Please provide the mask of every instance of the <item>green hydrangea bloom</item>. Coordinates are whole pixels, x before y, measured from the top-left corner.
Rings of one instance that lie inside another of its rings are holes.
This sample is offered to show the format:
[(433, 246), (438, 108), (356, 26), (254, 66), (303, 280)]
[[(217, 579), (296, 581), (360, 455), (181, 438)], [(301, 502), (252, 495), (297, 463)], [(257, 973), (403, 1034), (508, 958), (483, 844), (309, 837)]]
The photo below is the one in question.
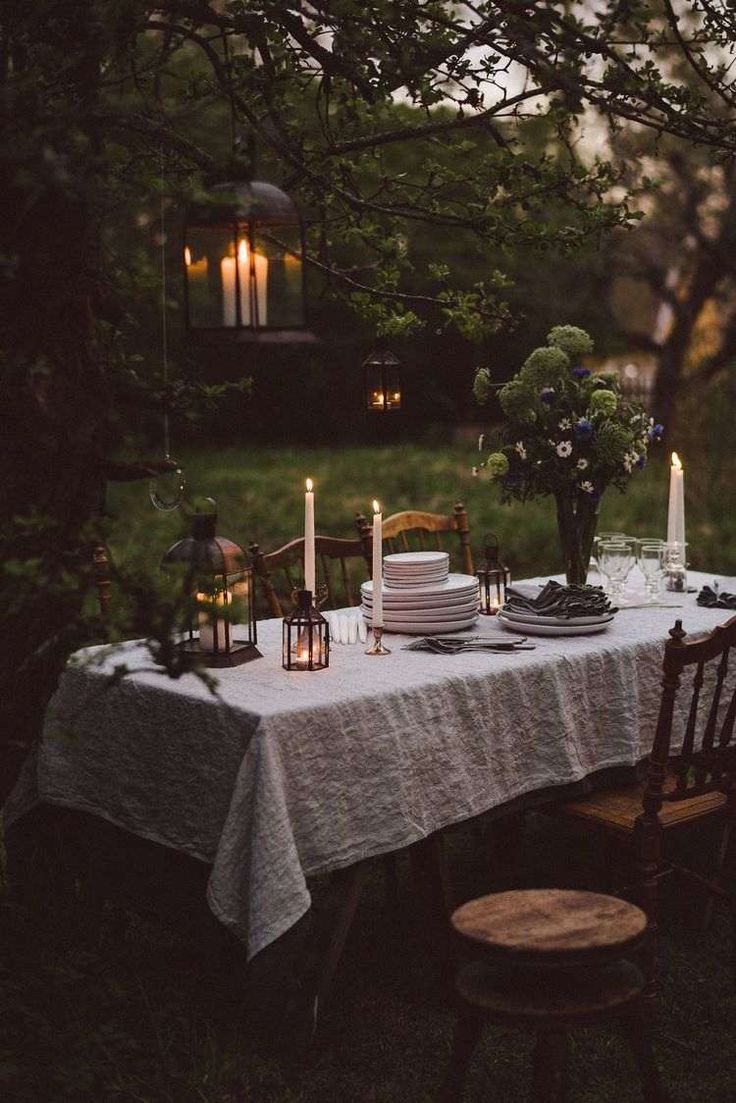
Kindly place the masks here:
[(632, 448), (633, 440), (631, 433), (621, 426), (614, 423), (607, 422), (601, 426), (594, 438), (594, 452), (597, 459), (601, 464), (614, 467), (621, 464), (626, 454)]
[(483, 366), (476, 373), (473, 384), (473, 391), (476, 401), (480, 404), (485, 404), (490, 394), (491, 386), (491, 378), (489, 370)]
[(485, 468), (490, 477), (501, 477), (507, 474), (509, 469), (509, 462), (506, 456), (501, 452), (490, 453), (485, 464)]
[(548, 344), (564, 351), (571, 361), (577, 361), (583, 356), (592, 352), (594, 345), (593, 341), (586, 331), (578, 327), (570, 325), (554, 326), (547, 336)]
[(592, 375), (591, 380), (595, 387), (599, 389), (606, 389), (618, 391), (619, 387), (619, 376), (614, 372), (604, 372)]
[(535, 349), (526, 360), (520, 372), (520, 379), (537, 393), (545, 387), (552, 387), (559, 386), (568, 378), (570, 363), (568, 356), (562, 349), (550, 347)]
[(534, 421), (536, 417), (535, 405), (536, 401), (536, 393), (518, 377), (511, 380), (502, 387), (499, 392), (499, 402), (505, 414), (511, 419), (522, 421)]
[(613, 391), (606, 389), (600, 389), (593, 392), (590, 397), (590, 410), (594, 413), (609, 416), (615, 413), (618, 405), (618, 397)]

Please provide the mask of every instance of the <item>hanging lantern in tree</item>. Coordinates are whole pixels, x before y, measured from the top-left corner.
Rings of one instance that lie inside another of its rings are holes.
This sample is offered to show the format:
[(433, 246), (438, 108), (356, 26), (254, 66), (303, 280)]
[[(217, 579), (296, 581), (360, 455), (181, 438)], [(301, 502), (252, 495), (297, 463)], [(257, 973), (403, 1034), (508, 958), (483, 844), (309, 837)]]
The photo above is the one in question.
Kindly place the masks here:
[(400, 361), (394, 354), (381, 345), (376, 345), (363, 362), (365, 405), (366, 411), (382, 413), (401, 410), (401, 387)]
[(491, 533), (485, 536), (484, 545), (484, 563), (475, 571), (479, 581), (479, 613), (486, 615), (496, 615), (505, 603), (507, 586), (510, 585), (510, 573), (508, 569), (499, 559), (499, 546), (497, 537)]
[(236, 666), (261, 656), (256, 647), (257, 635), (253, 595), (253, 575), (244, 550), (231, 540), (216, 535), (216, 503), (211, 499), (205, 499), (206, 508), (193, 516), (191, 535), (172, 545), (163, 557), (162, 566), (168, 568), (178, 565), (184, 570), (184, 587), (191, 600), (189, 623), (184, 638), (178, 645), (183, 652), (198, 655), (207, 667), (225, 667)]
[(218, 341), (258, 341), (283, 343), (313, 341), (315, 336), (305, 330), (305, 302), (303, 266), (304, 244), (303, 225), (295, 204), (283, 191), (271, 184), (259, 181), (215, 185), (211, 190), (207, 201), (196, 204), (189, 212), (184, 234), (184, 252), (186, 321), (190, 331)]
[(289, 671), (318, 670), (329, 667), (329, 626), (325, 618), (313, 605), (311, 591), (301, 590), (296, 593), (296, 608), (283, 619), (282, 664), (284, 669)]

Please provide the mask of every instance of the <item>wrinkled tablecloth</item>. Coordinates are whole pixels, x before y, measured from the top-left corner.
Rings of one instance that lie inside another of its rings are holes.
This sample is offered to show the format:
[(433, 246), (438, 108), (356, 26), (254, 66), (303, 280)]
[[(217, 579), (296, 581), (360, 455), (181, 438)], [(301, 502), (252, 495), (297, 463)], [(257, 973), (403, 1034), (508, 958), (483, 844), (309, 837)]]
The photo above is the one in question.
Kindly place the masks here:
[[(216, 695), (192, 674), (175, 681), (153, 671), (145, 648), (135, 643), (80, 652), (69, 666), (49, 707), (44, 738), (35, 763), (29, 764), (6, 813), (11, 819), (37, 800), (85, 811), (212, 864), (207, 897), (213, 913), (245, 942), (250, 958), (294, 924), (310, 908), (308, 877), (403, 847), (437, 830), (538, 790), (577, 781), (605, 767), (636, 764), (651, 747), (659, 699), (663, 643), (677, 616), (690, 634), (702, 634), (728, 619), (728, 612), (697, 607), (694, 595), (666, 595), (682, 608), (631, 609), (620, 612), (606, 632), (589, 636), (534, 639), (536, 650), (507, 654), (472, 653), (444, 656), (400, 649), (407, 637), (387, 635), (390, 657), (366, 657), (361, 646), (334, 646), (327, 671), (288, 673), (280, 669), (281, 622), (259, 623), (260, 659), (240, 667), (217, 671)], [(497, 632), (494, 618), (480, 618), (474, 633)], [(132, 671), (112, 686), (109, 673), (122, 662)], [(698, 590), (713, 575), (691, 575)], [(736, 579), (721, 579), (723, 587), (736, 589)]]

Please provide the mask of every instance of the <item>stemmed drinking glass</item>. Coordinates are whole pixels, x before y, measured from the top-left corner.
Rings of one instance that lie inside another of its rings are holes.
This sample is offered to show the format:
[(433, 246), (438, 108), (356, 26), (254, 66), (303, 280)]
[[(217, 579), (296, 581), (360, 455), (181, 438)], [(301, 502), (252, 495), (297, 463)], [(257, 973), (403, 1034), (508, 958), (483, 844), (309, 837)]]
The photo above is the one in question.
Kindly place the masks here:
[(634, 542), (629, 539), (605, 540), (600, 539), (597, 550), (600, 572), (609, 580), (606, 589), (614, 601), (618, 600), (622, 593), (626, 580), (635, 560)]
[(656, 602), (658, 596), (662, 577), (664, 545), (661, 540), (641, 540), (638, 544), (637, 562), (645, 581), (646, 604), (650, 604)]

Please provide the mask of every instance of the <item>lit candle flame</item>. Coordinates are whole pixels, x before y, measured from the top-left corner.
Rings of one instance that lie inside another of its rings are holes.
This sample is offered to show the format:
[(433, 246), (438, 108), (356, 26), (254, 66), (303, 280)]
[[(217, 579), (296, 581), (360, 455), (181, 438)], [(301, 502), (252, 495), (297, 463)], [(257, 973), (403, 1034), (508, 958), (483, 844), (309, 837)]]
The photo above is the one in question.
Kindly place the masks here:
[(377, 514), (381, 512), (381, 508), (379, 503), (377, 500), (373, 500), (373, 509), (375, 514)]
[(682, 469), (682, 463), (677, 453), (678, 452), (673, 452), (671, 458), (672, 466), (679, 470)]
[(238, 247), (238, 260), (241, 262), (248, 262), (248, 247), (247, 243), (245, 239), (240, 239)]
[(306, 488), (307, 492), (312, 492), (313, 488), (313, 481), (311, 478), (307, 478), (306, 481)]
[(184, 250), (184, 260), (187, 267), (191, 266), (192, 262), (192, 257), (190, 248), (187, 245)]

